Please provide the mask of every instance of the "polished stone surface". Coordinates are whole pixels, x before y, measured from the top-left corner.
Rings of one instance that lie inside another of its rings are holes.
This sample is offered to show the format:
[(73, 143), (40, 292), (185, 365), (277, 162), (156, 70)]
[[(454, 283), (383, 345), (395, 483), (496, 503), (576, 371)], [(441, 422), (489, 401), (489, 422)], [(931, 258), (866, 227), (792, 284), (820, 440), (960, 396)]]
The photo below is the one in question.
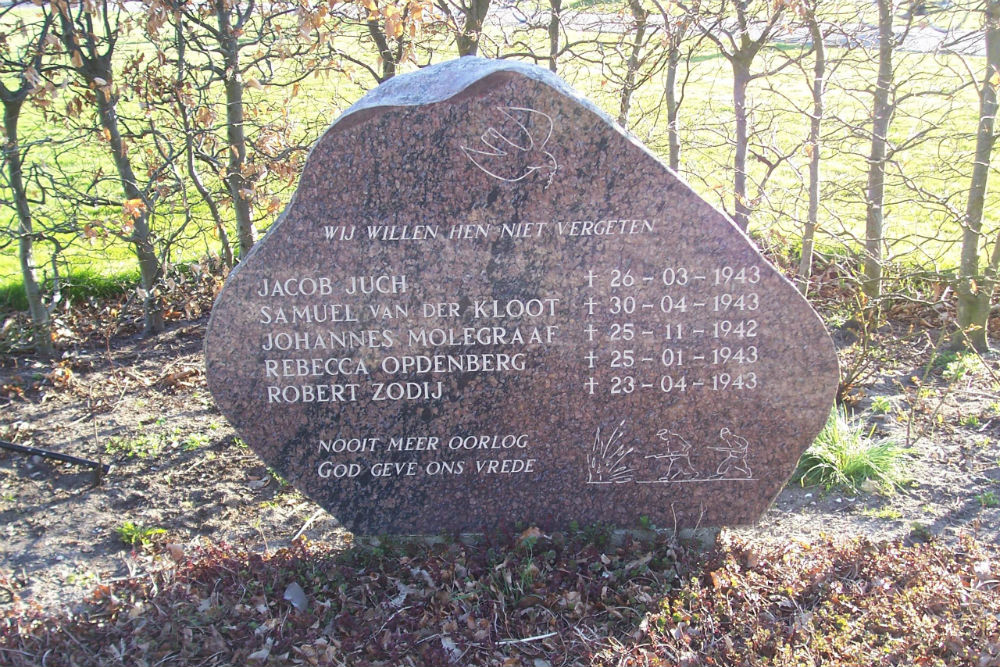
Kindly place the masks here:
[(358, 533), (425, 533), (478, 531), (515, 522), (554, 528), (572, 520), (632, 526), (641, 515), (664, 527), (752, 523), (777, 494), (830, 412), (839, 375), (833, 345), (816, 313), (737, 228), (612, 122), (545, 69), (467, 57), (390, 80), (347, 111), (315, 145), (289, 208), (226, 284), (215, 306), (205, 344), (209, 386), (221, 410), (265, 462)]

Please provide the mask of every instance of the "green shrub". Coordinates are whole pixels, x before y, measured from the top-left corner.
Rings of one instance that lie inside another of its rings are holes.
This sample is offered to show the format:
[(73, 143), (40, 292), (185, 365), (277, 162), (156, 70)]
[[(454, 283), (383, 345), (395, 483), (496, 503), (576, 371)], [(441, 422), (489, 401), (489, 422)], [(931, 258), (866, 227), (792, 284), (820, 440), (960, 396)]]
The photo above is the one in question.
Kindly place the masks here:
[(155, 538), (166, 533), (166, 529), (154, 527), (148, 527), (130, 520), (125, 522), (120, 526), (116, 530), (117, 535), (122, 542), (128, 545), (145, 547), (151, 545)]
[(951, 382), (958, 382), (974, 374), (980, 367), (980, 363), (979, 359), (976, 355), (966, 354), (957, 356), (946, 363), (942, 374), (944, 378)]
[(133, 438), (125, 437), (114, 437), (106, 443), (105, 450), (109, 455), (130, 458), (149, 458), (159, 454), (164, 444), (162, 438), (151, 434), (140, 434)]
[(888, 397), (882, 396), (877, 396), (872, 398), (871, 407), (872, 412), (879, 414), (889, 414), (892, 409), (892, 402)]
[(976, 496), (982, 508), (994, 508), (1000, 506), (1000, 497), (998, 497), (997, 493), (993, 491), (987, 491)]

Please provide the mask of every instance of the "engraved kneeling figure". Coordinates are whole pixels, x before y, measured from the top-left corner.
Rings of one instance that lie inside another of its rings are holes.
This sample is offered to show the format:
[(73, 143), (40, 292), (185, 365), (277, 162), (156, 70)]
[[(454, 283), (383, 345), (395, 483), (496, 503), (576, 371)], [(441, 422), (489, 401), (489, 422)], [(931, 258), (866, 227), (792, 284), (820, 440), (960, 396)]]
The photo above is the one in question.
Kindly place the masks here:
[(684, 478), (690, 478), (696, 476), (697, 472), (690, 461), (691, 445), (681, 436), (666, 429), (662, 429), (657, 432), (656, 436), (666, 443), (666, 453), (645, 456), (646, 458), (665, 459), (668, 463), (666, 472), (659, 477), (659, 481), (671, 481), (679, 477)]
[(720, 431), (719, 435), (724, 444), (720, 447), (709, 447), (714, 450), (724, 452), (727, 456), (719, 463), (716, 473), (716, 478), (752, 478), (752, 472), (746, 460), (748, 452), (748, 441), (744, 438), (732, 433), (727, 427), (723, 427)]

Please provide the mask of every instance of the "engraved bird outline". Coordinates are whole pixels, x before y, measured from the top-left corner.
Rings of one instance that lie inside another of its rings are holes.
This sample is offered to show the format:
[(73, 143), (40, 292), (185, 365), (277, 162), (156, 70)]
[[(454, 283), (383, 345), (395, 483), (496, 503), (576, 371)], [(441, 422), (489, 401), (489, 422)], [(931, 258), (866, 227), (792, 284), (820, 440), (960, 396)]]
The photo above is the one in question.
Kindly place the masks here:
[[(512, 106), (496, 108), (500, 113), (517, 126), (516, 137), (510, 138), (493, 126), (488, 127), (479, 139), (490, 150), (482, 150), (462, 145), (460, 148), (469, 160), (485, 173), (494, 178), (508, 182), (519, 182), (539, 170), (549, 170), (548, 183), (550, 183), (558, 168), (558, 164), (553, 154), (544, 149), (552, 135), (554, 123), (549, 115), (529, 108)], [(545, 128), (544, 138), (537, 142), (525, 123), (521, 122), (512, 112), (522, 112), (534, 119), (540, 119), (542, 127)], [(513, 178), (501, 174), (525, 162), (529, 162), (523, 173)]]

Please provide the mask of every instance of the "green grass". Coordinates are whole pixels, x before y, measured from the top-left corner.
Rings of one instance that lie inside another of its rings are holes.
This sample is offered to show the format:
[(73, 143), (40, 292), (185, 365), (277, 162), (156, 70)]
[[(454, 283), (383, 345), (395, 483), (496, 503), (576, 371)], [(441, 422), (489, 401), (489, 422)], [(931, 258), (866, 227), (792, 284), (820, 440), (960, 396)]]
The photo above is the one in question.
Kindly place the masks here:
[(987, 491), (976, 496), (982, 508), (994, 508), (1000, 506), (1000, 497), (998, 497), (997, 493), (993, 491)]
[(839, 488), (852, 493), (860, 492), (865, 482), (870, 482), (876, 489), (885, 494), (891, 493), (904, 482), (903, 462), (908, 450), (887, 439), (872, 440), (873, 429), (867, 429), (862, 422), (847, 415), (846, 411), (833, 409), (826, 424), (814, 442), (801, 458), (798, 464), (795, 477), (803, 486), (819, 485), (828, 490)]
[[(87, 300), (89, 298), (103, 299), (118, 296), (131, 289), (138, 284), (139, 277), (138, 270), (128, 262), (123, 266), (116, 266), (110, 261), (103, 272), (99, 272), (97, 267), (82, 267), (75, 269), (69, 276), (61, 277), (61, 297), (74, 303)], [(27, 303), (23, 283), (18, 275), (15, 279), (0, 283), (0, 308), (7, 307), (20, 310), (27, 310)], [(52, 282), (48, 281), (42, 286), (46, 293), (50, 292)]]
[(953, 359), (947, 362), (941, 375), (950, 382), (959, 382), (975, 374), (981, 367), (981, 363), (977, 355), (971, 354), (959, 354)]
[(112, 438), (105, 446), (105, 450), (109, 455), (130, 458), (148, 458), (158, 455), (163, 448), (164, 442), (163, 437), (149, 434), (141, 434), (134, 437), (122, 437)]
[(887, 520), (899, 520), (902, 516), (901, 510), (891, 507), (877, 508), (879, 509), (867, 508), (861, 511), (865, 517)]
[(871, 409), (875, 414), (889, 414), (892, 409), (892, 402), (888, 397), (882, 396), (877, 396), (872, 398)]
[(182, 442), (181, 447), (184, 451), (194, 451), (210, 444), (210, 440), (209, 435), (194, 433), (187, 436)]
[(569, 4), (568, 8), (572, 10), (582, 10), (590, 12), (617, 13), (622, 10), (625, 5), (621, 2), (617, 2), (614, 0), (576, 0)]
[(978, 428), (980, 425), (980, 421), (978, 415), (968, 415), (960, 418), (960, 425), (971, 428)]
[[(858, 239), (863, 238), (866, 138), (850, 131), (850, 126), (864, 127), (874, 64), (861, 59), (830, 73), (822, 167), (824, 181), (818, 251), (826, 254), (858, 251)], [(681, 175), (709, 202), (732, 208), (732, 146), (723, 138), (732, 134), (732, 88), (730, 66), (706, 40), (681, 71), (681, 78), (690, 75), (681, 110)], [(793, 66), (774, 76), (752, 82), (749, 92), (756, 126), (771, 125), (764, 135), (777, 150), (788, 152), (799, 146), (787, 163), (776, 170), (752, 218), (751, 230), (783, 236), (794, 253), (805, 215), (807, 155), (800, 145), (807, 133), (808, 119), (792, 104), (808, 105), (808, 77)], [(975, 91), (966, 88), (946, 101), (934, 95), (901, 98), (889, 138), (896, 145), (930, 126), (930, 140), (902, 153), (895, 159), (920, 188), (960, 208), (962, 190), (967, 187), (977, 110)], [(960, 226), (942, 207), (930, 205), (905, 187), (892, 172), (887, 186), (886, 225), (886, 257), (911, 268), (942, 272), (956, 266)], [(297, 141), (309, 143), (373, 82), (360, 66), (342, 62), (347, 75), (333, 73), (305, 79), (294, 97), (288, 89), (247, 90), (252, 121), (261, 127), (288, 111)], [(110, 239), (95, 246), (72, 242), (60, 258), (72, 294), (98, 295), (133, 286), (137, 277), (132, 249), (123, 241)], [(105, 175), (97, 190), (112, 202), (122, 199), (106, 145), (98, 141), (78, 141), (68, 152), (57, 143), (37, 145), (28, 158), (36, 164), (56, 161), (73, 178), (89, 181), (99, 171)], [(194, 216), (194, 224), (169, 257), (174, 262), (189, 261), (218, 250), (203, 203), (192, 189), (188, 204), (166, 203), (157, 208), (156, 228), (161, 231), (175, 228), (186, 210)], [(963, 63), (952, 55), (897, 53), (898, 69), (906, 78), (900, 93), (954, 88), (963, 78)], [(662, 157), (667, 153), (662, 76), (656, 75), (635, 94), (629, 129)], [(617, 115), (618, 94), (602, 63), (566, 58), (560, 64), (560, 75), (612, 115)], [(116, 209), (73, 209), (51, 196), (33, 211), (40, 222), (73, 220), (75, 225), (112, 224), (121, 212)], [(10, 245), (0, 252), (0, 306), (25, 307), (15, 247)], [(24, 109), (21, 125), (23, 141), (79, 136), (79, 129), (45, 119), (31, 106)], [(342, 30), (333, 43), (364, 57), (371, 41), (355, 27)], [(777, 64), (801, 47), (781, 43), (762, 51), (754, 71)], [(587, 12), (624, 11), (626, 5), (599, 0), (579, 0), (570, 6)], [(619, 37), (609, 32), (602, 35), (607, 66), (621, 72), (623, 55), (612, 48)], [(442, 33), (428, 34), (425, 41), (437, 47), (434, 62), (454, 56), (454, 48)], [(956, 10), (926, 17), (934, 25), (966, 21), (969, 15)], [(121, 44), (126, 51), (152, 51), (137, 29)], [(262, 230), (277, 216), (262, 209), (272, 193), (265, 192), (254, 212)], [(137, 101), (126, 94), (120, 112), (125, 119), (142, 117)], [(858, 10), (857, 3), (842, 1), (829, 4), (823, 10), (842, 16)], [(37, 253), (43, 276), (51, 279), (49, 247), (41, 243)], [(748, 166), (751, 183), (763, 176), (765, 164), (752, 158)], [(987, 204), (987, 220), (996, 219), (1000, 203), (992, 188)], [(545, 34), (536, 30), (526, 37), (538, 52), (545, 52)], [(485, 56), (504, 42), (495, 35), (482, 43)], [(213, 191), (223, 189), (215, 174), (203, 173)], [(831, 61), (846, 56), (842, 49), (830, 48)], [(72, 241), (72, 232), (56, 234), (62, 244)], [(969, 58), (968, 63), (978, 73), (983, 59)], [(213, 103), (218, 118), (224, 117), (221, 100)], [(132, 151), (142, 172), (142, 150)], [(291, 193), (286, 189), (275, 193), (284, 202)], [(220, 208), (232, 225), (228, 205)], [(571, 33), (572, 40), (595, 36)], [(218, 126), (218, 140), (224, 141), (224, 128)], [(415, 69), (414, 63), (405, 63), (403, 71)], [(66, 104), (66, 93), (55, 104)], [(291, 65), (275, 63), (278, 70)]]

